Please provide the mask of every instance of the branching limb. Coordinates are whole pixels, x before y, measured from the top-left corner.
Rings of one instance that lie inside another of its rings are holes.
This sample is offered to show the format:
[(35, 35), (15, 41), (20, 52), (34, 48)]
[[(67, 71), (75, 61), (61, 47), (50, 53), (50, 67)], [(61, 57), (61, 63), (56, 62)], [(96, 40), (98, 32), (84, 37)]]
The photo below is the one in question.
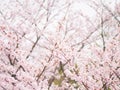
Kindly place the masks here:
[(120, 21), (117, 17), (107, 6), (102, 3), (103, 7), (110, 13), (110, 15), (114, 17), (114, 18), (118, 23), (119, 25), (120, 23)]
[[(94, 31), (91, 32), (86, 38), (79, 42), (71, 46), (73, 47), (79, 45), (83, 43), (87, 40), (99, 29), (100, 29), (101, 25), (101, 23), (98, 25), (97, 26)], [(109, 19), (105, 19), (102, 23), (106, 23), (108, 20)]]

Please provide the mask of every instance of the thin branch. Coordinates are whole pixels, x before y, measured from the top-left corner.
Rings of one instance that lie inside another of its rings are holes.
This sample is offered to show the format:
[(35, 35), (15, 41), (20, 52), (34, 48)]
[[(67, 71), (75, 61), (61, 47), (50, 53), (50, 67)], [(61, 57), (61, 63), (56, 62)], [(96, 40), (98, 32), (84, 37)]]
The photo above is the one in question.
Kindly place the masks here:
[(105, 51), (106, 47), (105, 48), (105, 43), (104, 32), (103, 26), (104, 27), (103, 19), (104, 21), (103, 16), (103, 10), (102, 8), (102, 12), (101, 15), (102, 13), (101, 18), (101, 34), (103, 45), (103, 51)]
[(86, 90), (89, 90), (89, 88), (83, 81), (82, 83)]
[(120, 80), (120, 75), (119, 75), (114, 71), (113, 71), (117, 78)]
[(120, 20), (114, 15), (116, 14), (113, 14), (113, 13), (107, 6), (102, 3), (103, 7), (109, 12), (111, 16), (113, 16), (116, 21), (120, 24)]
[(36, 81), (38, 82), (40, 78), (46, 69), (48, 67), (46, 66), (45, 65), (41, 73), (37, 75), (37, 80)]
[(41, 37), (39, 36), (33, 45), (31, 49), (29, 54), (27, 55), (26, 59), (28, 59), (30, 55), (33, 51), (38, 42)]
[[(48, 66), (44, 66), (43, 70), (36, 76), (37, 78), (36, 82), (37, 81), (38, 82), (40, 78), (43, 74), (45, 71), (47, 67)], [(52, 49), (52, 53), (49, 58), (48, 60), (48, 64), (51, 60), (53, 55), (51, 55), (53, 54), (53, 50)]]
[(16, 74), (21, 68), (25, 73), (25, 70), (23, 66), (21, 64), (16, 71)]
[(10, 54), (8, 54), (8, 58), (11, 65), (14, 66), (13, 60), (11, 59)]
[(103, 32), (102, 30), (101, 34), (103, 45), (103, 51), (105, 51), (106, 47), (105, 46), (105, 42)]
[(102, 88), (105, 90), (109, 90), (107, 88), (107, 83), (104, 83)]
[(81, 51), (84, 47), (84, 43), (81, 44), (83, 45), (79, 48), (78, 52), (82, 52)]
[(108, 21), (108, 19), (106, 19), (96, 27), (95, 30), (90, 33), (86, 38), (79, 42), (71, 46), (73, 47), (79, 45), (83, 43), (87, 40), (100, 28), (102, 23), (104, 23)]

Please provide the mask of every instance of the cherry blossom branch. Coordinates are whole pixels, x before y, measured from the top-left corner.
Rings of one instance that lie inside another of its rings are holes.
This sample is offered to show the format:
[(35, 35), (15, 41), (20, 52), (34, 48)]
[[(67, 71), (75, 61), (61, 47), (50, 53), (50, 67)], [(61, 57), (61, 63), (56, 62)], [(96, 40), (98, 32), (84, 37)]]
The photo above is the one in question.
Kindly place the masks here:
[[(40, 78), (43, 74), (45, 71), (47, 67), (48, 66), (44, 66), (42, 70), (36, 77), (37, 77), (36, 81), (38, 82)], [(53, 56), (52, 53), (53, 55), (53, 49), (52, 52), (48, 60), (48, 64), (50, 62)]]
[(97, 26), (94, 31), (93, 31), (83, 40), (71, 46), (73, 47), (79, 45), (83, 43), (87, 40), (98, 30), (99, 30), (100, 27), (101, 29), (101, 24), (105, 23), (109, 20), (107, 19), (106, 18), (103, 22), (98, 25)]
[(114, 17), (114, 18), (118, 23), (119, 25), (120, 23), (120, 21), (113, 13), (107, 6), (102, 3), (103, 7), (110, 13), (110, 15)]
[(101, 27), (102, 31), (101, 29), (101, 34), (103, 45), (103, 50), (104, 52), (106, 48), (105, 45), (105, 41), (104, 34), (104, 30), (103, 26), (104, 28), (103, 16), (103, 11), (102, 9), (101, 21)]
[(14, 66), (15, 62), (15, 58), (14, 60), (11, 59), (10, 54), (8, 54), (8, 58), (11, 65)]
[(83, 85), (86, 89), (87, 90), (89, 90), (89, 88), (83, 81), (82, 83)]
[(118, 74), (113, 70), (114, 73), (119, 80), (120, 80), (120, 75)]
[(30, 55), (33, 51), (38, 42), (41, 37), (39, 36), (33, 45), (29, 53), (26, 58), (27, 59), (28, 59)]

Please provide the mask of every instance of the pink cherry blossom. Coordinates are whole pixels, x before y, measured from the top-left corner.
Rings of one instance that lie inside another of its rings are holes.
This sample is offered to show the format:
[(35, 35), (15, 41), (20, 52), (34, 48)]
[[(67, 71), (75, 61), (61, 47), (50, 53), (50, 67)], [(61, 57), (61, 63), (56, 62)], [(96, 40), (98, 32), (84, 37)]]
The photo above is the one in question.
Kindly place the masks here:
[(113, 0), (106, 1), (98, 0), (36, 0), (2, 0), (0, 4), (0, 90), (120, 90), (120, 33), (120, 1), (118, 0), (113, 1)]

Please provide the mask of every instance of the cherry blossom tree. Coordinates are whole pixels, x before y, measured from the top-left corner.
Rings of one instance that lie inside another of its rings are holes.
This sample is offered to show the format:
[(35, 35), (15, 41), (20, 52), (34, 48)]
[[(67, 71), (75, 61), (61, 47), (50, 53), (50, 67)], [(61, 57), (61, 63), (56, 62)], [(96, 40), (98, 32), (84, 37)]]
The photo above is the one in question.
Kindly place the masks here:
[(120, 33), (120, 0), (109, 1), (101, 0), (5, 0), (1, 1), (0, 8), (0, 90), (119, 90), (120, 88)]

